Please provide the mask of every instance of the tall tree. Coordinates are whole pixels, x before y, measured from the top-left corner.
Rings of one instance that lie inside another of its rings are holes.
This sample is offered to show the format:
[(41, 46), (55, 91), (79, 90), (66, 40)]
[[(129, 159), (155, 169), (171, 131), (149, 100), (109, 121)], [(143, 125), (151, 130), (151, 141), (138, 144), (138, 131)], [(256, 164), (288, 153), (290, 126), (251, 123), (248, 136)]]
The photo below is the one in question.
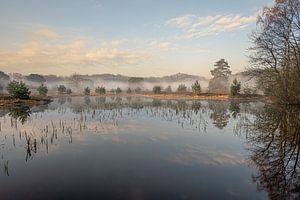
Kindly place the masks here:
[(213, 77), (209, 82), (209, 90), (210, 92), (219, 93), (228, 93), (229, 84), (228, 82), (228, 78), (231, 74), (230, 66), (229, 66), (228, 62), (224, 59), (220, 59), (220, 60), (216, 62), (215, 67), (212, 71), (211, 69), (211, 73)]
[(252, 67), (249, 71), (253, 76), (257, 77), (259, 85), (267, 95), (275, 96), (279, 103), (288, 104), (295, 104), (300, 103), (300, 23), (300, 0), (275, 0), (275, 4), (270, 7), (265, 7), (259, 17), (257, 23), (257, 27), (251, 37), (253, 45), (250, 49), (252, 54), (250, 56)]

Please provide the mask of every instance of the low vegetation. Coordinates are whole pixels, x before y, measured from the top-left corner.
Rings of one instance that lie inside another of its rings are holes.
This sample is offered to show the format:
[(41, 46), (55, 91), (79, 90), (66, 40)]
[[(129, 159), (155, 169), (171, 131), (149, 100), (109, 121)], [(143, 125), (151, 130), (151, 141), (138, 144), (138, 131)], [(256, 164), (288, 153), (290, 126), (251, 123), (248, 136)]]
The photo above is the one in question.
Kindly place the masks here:
[(7, 90), (10, 96), (11, 97), (15, 99), (19, 99), (26, 100), (30, 99), (30, 96), (31, 92), (24, 82), (11, 81), (8, 85), (7, 88)]
[(39, 94), (39, 95), (43, 96), (47, 96), (48, 90), (47, 86), (43, 84), (41, 84), (37, 89), (37, 90)]

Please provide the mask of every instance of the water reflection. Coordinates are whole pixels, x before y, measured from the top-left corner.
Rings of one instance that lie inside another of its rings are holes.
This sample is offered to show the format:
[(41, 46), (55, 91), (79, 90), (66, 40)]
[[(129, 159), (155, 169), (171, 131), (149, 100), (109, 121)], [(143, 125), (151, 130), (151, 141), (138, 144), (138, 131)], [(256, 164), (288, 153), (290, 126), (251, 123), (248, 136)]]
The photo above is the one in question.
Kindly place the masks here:
[[(18, 107), (12, 108), (9, 110), (9, 116), (11, 116), (15, 121), (19, 121), (23, 124), (25, 123), (30, 116), (31, 115), (31, 111), (29, 107), (30, 106), (22, 106)], [(13, 124), (13, 121), (12, 122)], [(16, 123), (15, 124), (16, 126)]]
[(222, 101), (210, 101), (209, 104), (209, 108), (210, 108), (212, 112), (210, 116), (210, 117), (213, 121), (213, 123), (217, 128), (222, 129), (226, 127), (228, 123), (230, 118), (230, 114), (228, 112), (228, 102)]
[[(39, 159), (43, 158), (43, 162), (47, 162), (45, 154), (54, 155), (54, 160), (62, 154), (60, 161), (71, 168), (72, 163), (79, 162), (77, 167), (90, 171), (83, 167), (86, 159), (91, 166), (96, 165), (92, 177), (81, 178), (87, 185), (94, 175), (102, 176), (109, 174), (119, 173), (117, 177), (124, 177), (126, 173), (141, 170), (135, 177), (142, 177), (136, 184), (143, 184), (146, 178), (150, 179), (156, 177), (153, 181), (154, 185), (170, 179), (173, 183), (182, 186), (178, 190), (193, 193), (196, 200), (201, 198), (208, 199), (255, 199), (264, 197), (263, 191), (267, 191), (270, 199), (299, 199), (300, 183), (299, 167), (300, 139), (300, 109), (274, 107), (258, 103), (247, 103), (219, 101), (201, 101), (163, 100), (126, 97), (87, 97), (75, 97), (59, 98), (49, 105), (30, 108), (25, 106), (1, 111), (2, 115), (0, 119), (0, 142), (2, 166), (2, 175), (12, 177), (17, 175), (17, 168), (24, 171), (12, 162), (20, 158), (27, 163), (39, 163)], [(212, 191), (215, 187), (225, 191), (222, 195), (209, 198)], [(131, 178), (120, 179), (120, 187), (125, 184)], [(227, 177), (226, 185), (219, 182), (219, 178)], [(257, 193), (251, 184), (258, 186), (262, 193)], [(61, 169), (55, 169), (62, 172), (59, 177), (68, 173)], [(248, 154), (252, 163), (250, 173)], [(169, 182), (165, 186), (172, 185), (172, 193), (175, 186)], [(200, 196), (199, 190), (209, 196)], [(210, 191), (202, 188), (207, 186), (211, 187)], [(233, 183), (228, 190), (228, 182)], [(252, 174), (254, 182), (249, 181)], [(249, 193), (249, 186), (254, 190)], [(231, 188), (239, 188), (238, 192)], [(133, 164), (127, 164), (129, 159)], [(188, 173), (190, 179), (185, 179)], [(145, 174), (150, 173), (150, 178)], [(240, 134), (232, 134), (233, 131)], [(203, 179), (206, 174), (210, 175)], [(68, 152), (68, 148), (73, 149)], [(246, 148), (247, 153), (243, 152)], [(23, 163), (18, 161), (19, 165)]]
[(254, 177), (254, 179), (257, 183), (259, 189), (267, 191), (270, 199), (300, 199), (300, 193), (299, 155), (300, 151), (300, 109), (293, 107), (283, 107), (267, 106), (263, 109), (255, 112), (255, 120), (251, 123), (246, 123), (247, 141), (251, 155), (251, 159), (256, 167), (258, 168), (258, 172)]

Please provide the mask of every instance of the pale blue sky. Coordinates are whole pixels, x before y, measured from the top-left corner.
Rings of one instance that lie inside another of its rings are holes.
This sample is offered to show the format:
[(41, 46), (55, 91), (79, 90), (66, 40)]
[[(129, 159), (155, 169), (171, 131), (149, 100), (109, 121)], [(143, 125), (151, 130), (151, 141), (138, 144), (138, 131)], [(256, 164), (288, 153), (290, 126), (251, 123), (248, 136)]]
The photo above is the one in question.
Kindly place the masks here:
[(139, 76), (157, 76), (171, 74), (179, 72), (207, 76), (215, 61), (222, 57), (228, 60), (234, 72), (242, 71), (247, 65), (247, 49), (250, 45), (248, 36), (255, 27), (255, 21), (257, 14), (263, 6), (270, 5), (273, 0), (212, 0), (208, 1), (196, 0), (106, 0), (18, 0), (0, 0), (1, 4), (0, 9), (0, 69), (7, 72), (35, 73), (68, 75), (75, 72), (84, 74), (103, 73), (109, 73)]

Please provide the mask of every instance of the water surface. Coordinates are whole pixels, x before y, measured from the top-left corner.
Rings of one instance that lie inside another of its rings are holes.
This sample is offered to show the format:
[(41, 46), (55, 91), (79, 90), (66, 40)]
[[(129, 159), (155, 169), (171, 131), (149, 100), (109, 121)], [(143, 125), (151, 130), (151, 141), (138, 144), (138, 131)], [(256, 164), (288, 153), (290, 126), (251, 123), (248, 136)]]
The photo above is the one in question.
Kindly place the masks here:
[(0, 193), (1, 199), (269, 199), (286, 199), (299, 197), (299, 166), (298, 162), (300, 137), (299, 132), (299, 109), (276, 109), (259, 102), (247, 103), (216, 101), (168, 101), (128, 97), (70, 97), (56, 99), (51, 104), (32, 108), (24, 107), (1, 110), (0, 154)]

